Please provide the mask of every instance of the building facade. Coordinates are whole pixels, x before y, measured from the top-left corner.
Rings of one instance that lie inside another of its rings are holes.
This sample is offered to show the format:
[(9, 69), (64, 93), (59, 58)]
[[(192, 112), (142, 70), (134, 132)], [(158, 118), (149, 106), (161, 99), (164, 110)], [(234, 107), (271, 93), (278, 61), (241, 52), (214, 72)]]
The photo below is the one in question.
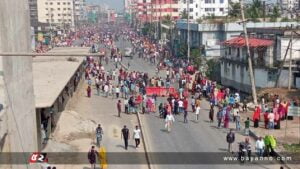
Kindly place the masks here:
[[(227, 16), (228, 14), (229, 5), (228, 0), (190, 0), (190, 4), (189, 8), (190, 12), (190, 19), (195, 20), (196, 20), (199, 18), (201, 18), (209, 16)], [(179, 3), (179, 11), (181, 14), (185, 13), (186, 10), (187, 12), (187, 0), (180, 0)]]
[(72, 0), (38, 0), (38, 21), (42, 23), (48, 23), (51, 25), (50, 27), (54, 25), (63, 28), (70, 27), (70, 28), (75, 26), (75, 19), (74, 12), (75, 14), (74, 5), (74, 1)]

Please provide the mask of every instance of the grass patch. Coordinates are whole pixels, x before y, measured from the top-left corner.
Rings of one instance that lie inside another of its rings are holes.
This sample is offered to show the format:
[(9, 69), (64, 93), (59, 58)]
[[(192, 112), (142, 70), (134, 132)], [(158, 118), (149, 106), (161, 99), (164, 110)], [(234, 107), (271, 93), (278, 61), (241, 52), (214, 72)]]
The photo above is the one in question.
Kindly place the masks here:
[(300, 152), (300, 144), (284, 144), (283, 147), (289, 152)]

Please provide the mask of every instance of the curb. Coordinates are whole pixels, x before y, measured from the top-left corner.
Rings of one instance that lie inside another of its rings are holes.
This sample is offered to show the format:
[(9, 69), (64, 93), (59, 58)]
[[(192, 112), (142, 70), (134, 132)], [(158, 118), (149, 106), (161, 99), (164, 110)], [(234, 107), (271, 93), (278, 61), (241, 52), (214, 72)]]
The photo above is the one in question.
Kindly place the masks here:
[(140, 113), (138, 112), (136, 113), (138, 121), (141, 131), (143, 145), (145, 152), (145, 154), (147, 162), (148, 169), (151, 169), (150, 159), (148, 153), (148, 147), (147, 149), (144, 133), (143, 131), (145, 131), (140, 119)]
[[(283, 156), (278, 153), (279, 152), (274, 151), (275, 158), (276, 157), (280, 157), (281, 158), (280, 161), (281, 164), (285, 166), (283, 167), (286, 167), (287, 169), (291, 169), (293, 168), (289, 167), (287, 163), (283, 160), (282, 159), (281, 157)], [(255, 139), (256, 141), (258, 138), (259, 137), (255, 134), (256, 133), (251, 130), (249, 130), (249, 136)]]

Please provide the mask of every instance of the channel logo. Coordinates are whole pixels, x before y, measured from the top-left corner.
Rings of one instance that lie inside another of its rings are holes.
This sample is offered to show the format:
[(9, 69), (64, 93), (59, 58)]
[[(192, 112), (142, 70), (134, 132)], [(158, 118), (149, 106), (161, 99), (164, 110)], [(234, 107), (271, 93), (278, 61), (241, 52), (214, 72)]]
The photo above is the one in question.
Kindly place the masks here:
[(42, 153), (34, 152), (36, 153), (32, 153), (29, 159), (29, 163), (46, 163), (48, 162), (47, 153)]

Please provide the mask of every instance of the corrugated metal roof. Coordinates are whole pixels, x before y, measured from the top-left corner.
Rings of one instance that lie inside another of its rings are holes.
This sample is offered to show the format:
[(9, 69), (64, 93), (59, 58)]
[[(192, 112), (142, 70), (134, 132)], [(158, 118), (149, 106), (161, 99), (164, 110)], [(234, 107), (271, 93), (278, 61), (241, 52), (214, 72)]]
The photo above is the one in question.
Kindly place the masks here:
[[(248, 41), (249, 42), (249, 46), (253, 48), (258, 47), (265, 47), (273, 45), (274, 41), (272, 40), (263, 39), (253, 38), (249, 38)], [(223, 42), (222, 44), (226, 46), (229, 46), (242, 47), (246, 46), (246, 42), (244, 37), (238, 37), (231, 39)]]

